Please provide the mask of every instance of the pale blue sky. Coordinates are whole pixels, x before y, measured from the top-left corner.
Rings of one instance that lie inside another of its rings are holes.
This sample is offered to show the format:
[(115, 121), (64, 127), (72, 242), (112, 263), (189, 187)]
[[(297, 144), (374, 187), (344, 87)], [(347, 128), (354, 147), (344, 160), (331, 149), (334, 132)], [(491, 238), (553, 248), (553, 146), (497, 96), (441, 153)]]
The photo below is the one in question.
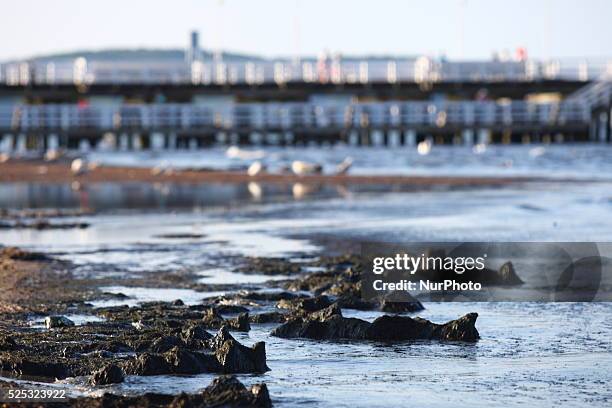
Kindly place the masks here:
[(451, 58), (488, 58), (494, 50), (514, 50), (519, 46), (526, 47), (530, 56), (540, 57), (591, 56), (612, 56), (612, 1), (608, 0), (389, 0), (176, 0), (172, 1), (136, 0), (13, 0), (0, 3), (0, 60), (81, 49), (144, 47), (164, 48), (185, 46), (191, 28), (200, 30), (202, 47), (259, 54), (269, 56), (304, 54), (315, 55), (325, 49), (350, 54), (422, 54), (437, 55), (443, 52)]

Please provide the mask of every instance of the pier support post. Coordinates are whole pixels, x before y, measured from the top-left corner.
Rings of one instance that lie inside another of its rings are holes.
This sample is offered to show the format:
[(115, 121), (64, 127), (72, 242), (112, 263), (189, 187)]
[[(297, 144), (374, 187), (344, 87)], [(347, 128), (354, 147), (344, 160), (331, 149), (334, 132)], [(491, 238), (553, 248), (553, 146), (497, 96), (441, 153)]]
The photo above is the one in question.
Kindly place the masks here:
[(263, 137), (262, 137), (261, 133), (253, 131), (249, 134), (248, 138), (251, 144), (254, 145), (258, 146), (262, 145), (262, 141)]
[(491, 142), (491, 130), (489, 129), (484, 129), (484, 128), (478, 130), (478, 144), (487, 144)]
[(168, 148), (171, 150), (176, 150), (177, 148), (177, 137), (176, 133), (172, 132), (168, 135)]
[(591, 114), (589, 125), (589, 141), (593, 142), (597, 140), (598, 133), (598, 129), (597, 128), (598, 122), (595, 117)]
[(14, 139), (12, 134), (7, 134), (3, 135), (2, 143), (0, 145), (0, 151), (7, 152), (11, 152), (14, 148)]
[(143, 141), (141, 136), (139, 133), (135, 133), (131, 136), (132, 148), (132, 149), (137, 150), (142, 150), (143, 146)]
[(105, 132), (102, 136), (101, 140), (98, 146), (98, 148), (103, 150), (110, 151), (116, 151), (118, 147), (118, 143), (117, 136), (114, 132)]
[(128, 150), (129, 148), (129, 139), (127, 134), (126, 133), (122, 133), (119, 137), (119, 150), (124, 151)]
[(608, 112), (608, 122), (606, 126), (607, 126), (607, 134), (608, 132), (607, 142), (612, 142), (612, 107), (610, 107), (607, 112)]
[(474, 143), (474, 131), (471, 129), (464, 129), (462, 132), (462, 140), (464, 145), (469, 146), (473, 145)]
[(405, 131), (404, 133), (404, 145), (409, 146), (414, 146), (416, 145), (417, 135), (416, 130), (412, 129)]
[(357, 131), (353, 130), (351, 130), (348, 135), (347, 142), (348, 145), (351, 146), (356, 146), (358, 143), (359, 135)]
[(197, 150), (198, 148), (198, 143), (196, 138), (195, 137), (191, 137), (188, 141), (188, 150)]
[(26, 152), (27, 148), (27, 144), (26, 135), (24, 134), (19, 134), (17, 137), (16, 150), (17, 152), (22, 153)]
[(601, 112), (598, 117), (598, 131), (599, 129), (598, 137), (598, 141), (602, 143), (606, 143), (608, 139), (608, 135), (610, 127), (608, 121), (608, 113), (606, 112)]
[(370, 134), (369, 129), (362, 129), (360, 133), (359, 144), (361, 146), (369, 146), (370, 144)]
[(371, 132), (371, 136), (370, 145), (375, 146), (379, 146), (384, 145), (386, 144), (385, 135), (384, 131), (378, 130), (372, 130)]
[(57, 135), (55, 134), (49, 134), (48, 136), (47, 134), (46, 145), (46, 150), (57, 150), (59, 147), (59, 139)]
[(81, 152), (87, 152), (91, 149), (91, 145), (88, 139), (81, 139), (79, 142), (78, 146), (78, 150)]
[(392, 130), (387, 132), (387, 141), (386, 145), (389, 146), (393, 146), (393, 147), (401, 145), (400, 135), (400, 131), (396, 130)]
[[(250, 144), (250, 135), (247, 133), (236, 133), (238, 140), (238, 145), (245, 146)], [(265, 142), (265, 137), (264, 139), (264, 144)]]
[(153, 132), (149, 137), (150, 141), (149, 143), (149, 147), (151, 150), (158, 151), (164, 149), (165, 145), (165, 136), (163, 133), (157, 132)]

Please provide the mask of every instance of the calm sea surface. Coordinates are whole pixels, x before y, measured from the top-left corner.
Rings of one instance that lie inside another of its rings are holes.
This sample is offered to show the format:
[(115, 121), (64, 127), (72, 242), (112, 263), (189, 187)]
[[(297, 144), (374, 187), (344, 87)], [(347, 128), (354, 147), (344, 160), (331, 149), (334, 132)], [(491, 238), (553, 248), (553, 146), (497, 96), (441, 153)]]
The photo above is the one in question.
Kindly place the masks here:
[[(354, 174), (534, 175), (581, 180), (569, 183), (554, 180), (519, 186), (448, 191), (398, 192), (382, 188), (375, 191), (326, 187), (296, 195), (295, 188), (252, 184), (192, 186), (102, 183), (75, 190), (69, 185), (0, 184), (0, 208), (93, 207), (100, 214), (84, 218), (92, 227), (81, 230), (8, 230), (0, 232), (0, 243), (44, 251), (77, 262), (79, 273), (93, 275), (141, 273), (158, 269), (189, 269), (201, 274), (203, 282), (260, 285), (267, 277), (235, 273), (226, 258), (236, 255), (287, 256), (298, 254), (317, 256), (321, 236), (335, 241), (369, 239), (395, 241), (612, 241), (612, 150), (609, 146), (588, 145), (584, 146), (528, 146), (490, 147), (477, 155), (471, 148), (435, 147), (424, 157), (409, 149), (316, 148), (265, 151), (264, 161), (272, 168), (282, 166), (296, 158), (322, 162), (329, 171), (347, 155), (355, 159)], [(389, 345), (374, 343), (339, 343), (280, 339), (268, 336), (274, 325), (255, 325), (250, 332), (235, 335), (243, 343), (265, 340), (271, 371), (263, 375), (240, 376), (245, 383), (266, 381), (274, 402), (281, 406), (454, 406), (604, 406), (612, 403), (612, 303), (428, 303), (419, 315), (440, 323), (471, 311), (479, 312), (477, 327), (483, 339), (475, 344), (452, 344), (423, 342)], [(233, 168), (248, 165), (251, 161), (227, 158), (223, 149), (203, 152), (121, 155), (93, 154), (91, 158), (107, 163), (139, 165), (170, 163), (177, 167)], [(196, 391), (210, 383), (211, 374), (189, 377), (130, 377), (114, 391), (123, 393)], [(181, 298), (188, 303), (196, 303), (213, 294), (183, 289), (152, 289), (116, 287), (106, 288), (132, 296), (123, 303)], [(180, 240), (157, 237), (169, 233), (200, 233), (203, 237)], [(380, 313), (347, 311), (345, 315), (372, 320)], [(70, 379), (56, 386), (73, 388)], [(89, 393), (88, 388), (78, 387), (78, 392)]]

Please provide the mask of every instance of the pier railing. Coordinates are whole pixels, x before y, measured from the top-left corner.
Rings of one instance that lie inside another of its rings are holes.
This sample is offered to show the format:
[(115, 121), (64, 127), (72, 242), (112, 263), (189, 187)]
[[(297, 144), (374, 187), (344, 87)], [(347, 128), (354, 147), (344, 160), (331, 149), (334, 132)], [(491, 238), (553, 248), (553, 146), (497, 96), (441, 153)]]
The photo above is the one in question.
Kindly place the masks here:
[(512, 102), (503, 104), (490, 101), (476, 102), (413, 102), (360, 103), (352, 104), (333, 103), (321, 104), (297, 103), (268, 103), (240, 104), (215, 108), (190, 104), (161, 104), (105, 106), (83, 106), (62, 104), (32, 105), (22, 105), (0, 108), (0, 131), (7, 133), (35, 131), (53, 132), (89, 130), (96, 131), (132, 130), (139, 132), (170, 131), (175, 132), (187, 131), (196, 132), (229, 130), (236, 131), (246, 131), (324, 129), (344, 129), (373, 128), (388, 129), (510, 127), (533, 126), (565, 126), (573, 124), (589, 124), (590, 113), (583, 103), (575, 102), (547, 103)]
[(386, 83), (487, 82), (524, 82), (548, 80), (588, 81), (612, 74), (612, 60), (603, 62), (574, 61), (564, 62), (556, 60), (546, 61), (474, 61), (460, 62), (421, 57), (417, 58), (356, 60), (351, 59), (316, 61), (312, 60), (296, 61), (281, 60), (277, 61), (261, 60), (233, 62), (213, 61), (195, 61), (190, 64), (175, 62), (136, 63), (117, 61), (109, 62), (91, 61), (81, 58), (65, 62), (22, 62), (0, 65), (0, 83), (11, 86), (69, 84), (188, 84), (197, 86), (245, 84), (254, 86), (264, 84), (315, 83), (347, 84)]

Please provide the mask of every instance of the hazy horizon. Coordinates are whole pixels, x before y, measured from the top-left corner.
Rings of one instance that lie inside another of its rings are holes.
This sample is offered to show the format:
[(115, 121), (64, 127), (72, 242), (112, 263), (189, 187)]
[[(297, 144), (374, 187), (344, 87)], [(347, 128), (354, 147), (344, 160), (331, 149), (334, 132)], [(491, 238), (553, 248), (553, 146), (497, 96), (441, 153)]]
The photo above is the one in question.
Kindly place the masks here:
[(0, 61), (4, 61), (83, 51), (125, 50), (134, 49), (173, 50), (186, 48), (190, 30), (200, 31), (201, 47), (206, 50), (259, 56), (264, 58), (306, 56), (315, 56), (325, 50), (352, 56), (387, 56), (444, 55), (451, 59), (489, 59), (494, 52), (506, 51), (512, 56), (518, 47), (524, 47), (531, 58), (598, 58), (612, 56), (612, 48), (603, 42), (612, 36), (612, 28), (605, 19), (612, 14), (612, 3), (604, 0), (590, 0), (581, 2), (542, 0), (534, 2), (509, 2), (477, 0), (393, 1), (340, 0), (332, 2), (321, 0), (302, 1), (260, 0), (185, 0), (169, 5), (165, 2), (136, 0), (125, 2), (114, 0), (94, 3), (75, 0), (59, 0), (52, 2), (25, 0), (4, 5), (5, 22), (0, 28), (0, 35), (13, 41), (5, 41), (0, 50)]

